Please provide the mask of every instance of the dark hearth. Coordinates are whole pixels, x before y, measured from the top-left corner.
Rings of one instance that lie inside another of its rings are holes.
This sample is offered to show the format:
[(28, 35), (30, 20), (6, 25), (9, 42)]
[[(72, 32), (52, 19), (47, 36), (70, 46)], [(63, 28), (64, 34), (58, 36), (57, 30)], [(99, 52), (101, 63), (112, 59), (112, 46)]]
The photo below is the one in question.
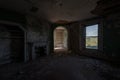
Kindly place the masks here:
[(42, 47), (35, 47), (36, 58), (37, 57), (41, 57), (46, 55), (46, 47), (44, 46), (40, 46)]

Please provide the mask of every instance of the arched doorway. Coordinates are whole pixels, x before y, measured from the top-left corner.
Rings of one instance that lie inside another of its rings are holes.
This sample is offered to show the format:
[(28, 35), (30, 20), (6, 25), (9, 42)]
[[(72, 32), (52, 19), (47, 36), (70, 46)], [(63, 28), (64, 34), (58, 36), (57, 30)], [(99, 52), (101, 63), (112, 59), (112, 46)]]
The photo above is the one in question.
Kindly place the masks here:
[(20, 62), (24, 61), (25, 44), (24, 45), (25, 41), (25, 35), (24, 35), (25, 33), (23, 29), (18, 25), (13, 23), (1, 22), (0, 23), (0, 60), (1, 60), (0, 64), (4, 64), (14, 62)]
[(62, 52), (60, 51), (65, 52), (68, 50), (68, 34), (67, 29), (62, 26), (59, 26), (55, 28), (54, 31), (54, 35), (53, 33), (54, 37), (54, 52)]

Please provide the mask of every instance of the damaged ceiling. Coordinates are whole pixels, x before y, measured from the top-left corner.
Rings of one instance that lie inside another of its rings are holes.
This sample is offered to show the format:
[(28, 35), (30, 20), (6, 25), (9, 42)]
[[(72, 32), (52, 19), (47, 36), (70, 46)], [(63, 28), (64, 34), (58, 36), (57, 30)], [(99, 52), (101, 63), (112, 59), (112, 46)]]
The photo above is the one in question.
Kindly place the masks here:
[(60, 21), (71, 22), (79, 20), (82, 20), (90, 18), (97, 16), (92, 14), (91, 15), (91, 11), (95, 8), (96, 4), (96, 2), (99, 0), (0, 0), (0, 8), (7, 9), (14, 11), (15, 11), (19, 12), (23, 14), (31, 14), (37, 16), (39, 18), (43, 18), (49, 21), (54, 23)]

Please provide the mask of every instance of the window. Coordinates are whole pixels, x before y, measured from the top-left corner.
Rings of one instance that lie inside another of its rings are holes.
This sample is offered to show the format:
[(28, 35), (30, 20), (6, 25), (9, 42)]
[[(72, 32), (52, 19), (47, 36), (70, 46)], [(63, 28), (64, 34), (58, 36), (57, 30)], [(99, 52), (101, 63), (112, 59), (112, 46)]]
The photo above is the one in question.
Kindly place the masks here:
[(98, 49), (98, 24), (96, 24), (94, 25), (86, 26), (86, 35), (85, 40), (86, 42), (85, 47), (88, 49)]

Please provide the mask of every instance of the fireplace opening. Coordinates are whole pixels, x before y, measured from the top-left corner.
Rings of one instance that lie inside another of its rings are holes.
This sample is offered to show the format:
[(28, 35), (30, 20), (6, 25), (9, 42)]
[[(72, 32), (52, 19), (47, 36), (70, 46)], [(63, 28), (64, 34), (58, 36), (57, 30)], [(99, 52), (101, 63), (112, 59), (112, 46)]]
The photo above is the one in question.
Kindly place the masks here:
[(41, 46), (39, 47), (35, 47), (35, 51), (36, 55), (37, 58), (42, 57), (47, 55), (46, 52), (46, 47), (45, 46)]

